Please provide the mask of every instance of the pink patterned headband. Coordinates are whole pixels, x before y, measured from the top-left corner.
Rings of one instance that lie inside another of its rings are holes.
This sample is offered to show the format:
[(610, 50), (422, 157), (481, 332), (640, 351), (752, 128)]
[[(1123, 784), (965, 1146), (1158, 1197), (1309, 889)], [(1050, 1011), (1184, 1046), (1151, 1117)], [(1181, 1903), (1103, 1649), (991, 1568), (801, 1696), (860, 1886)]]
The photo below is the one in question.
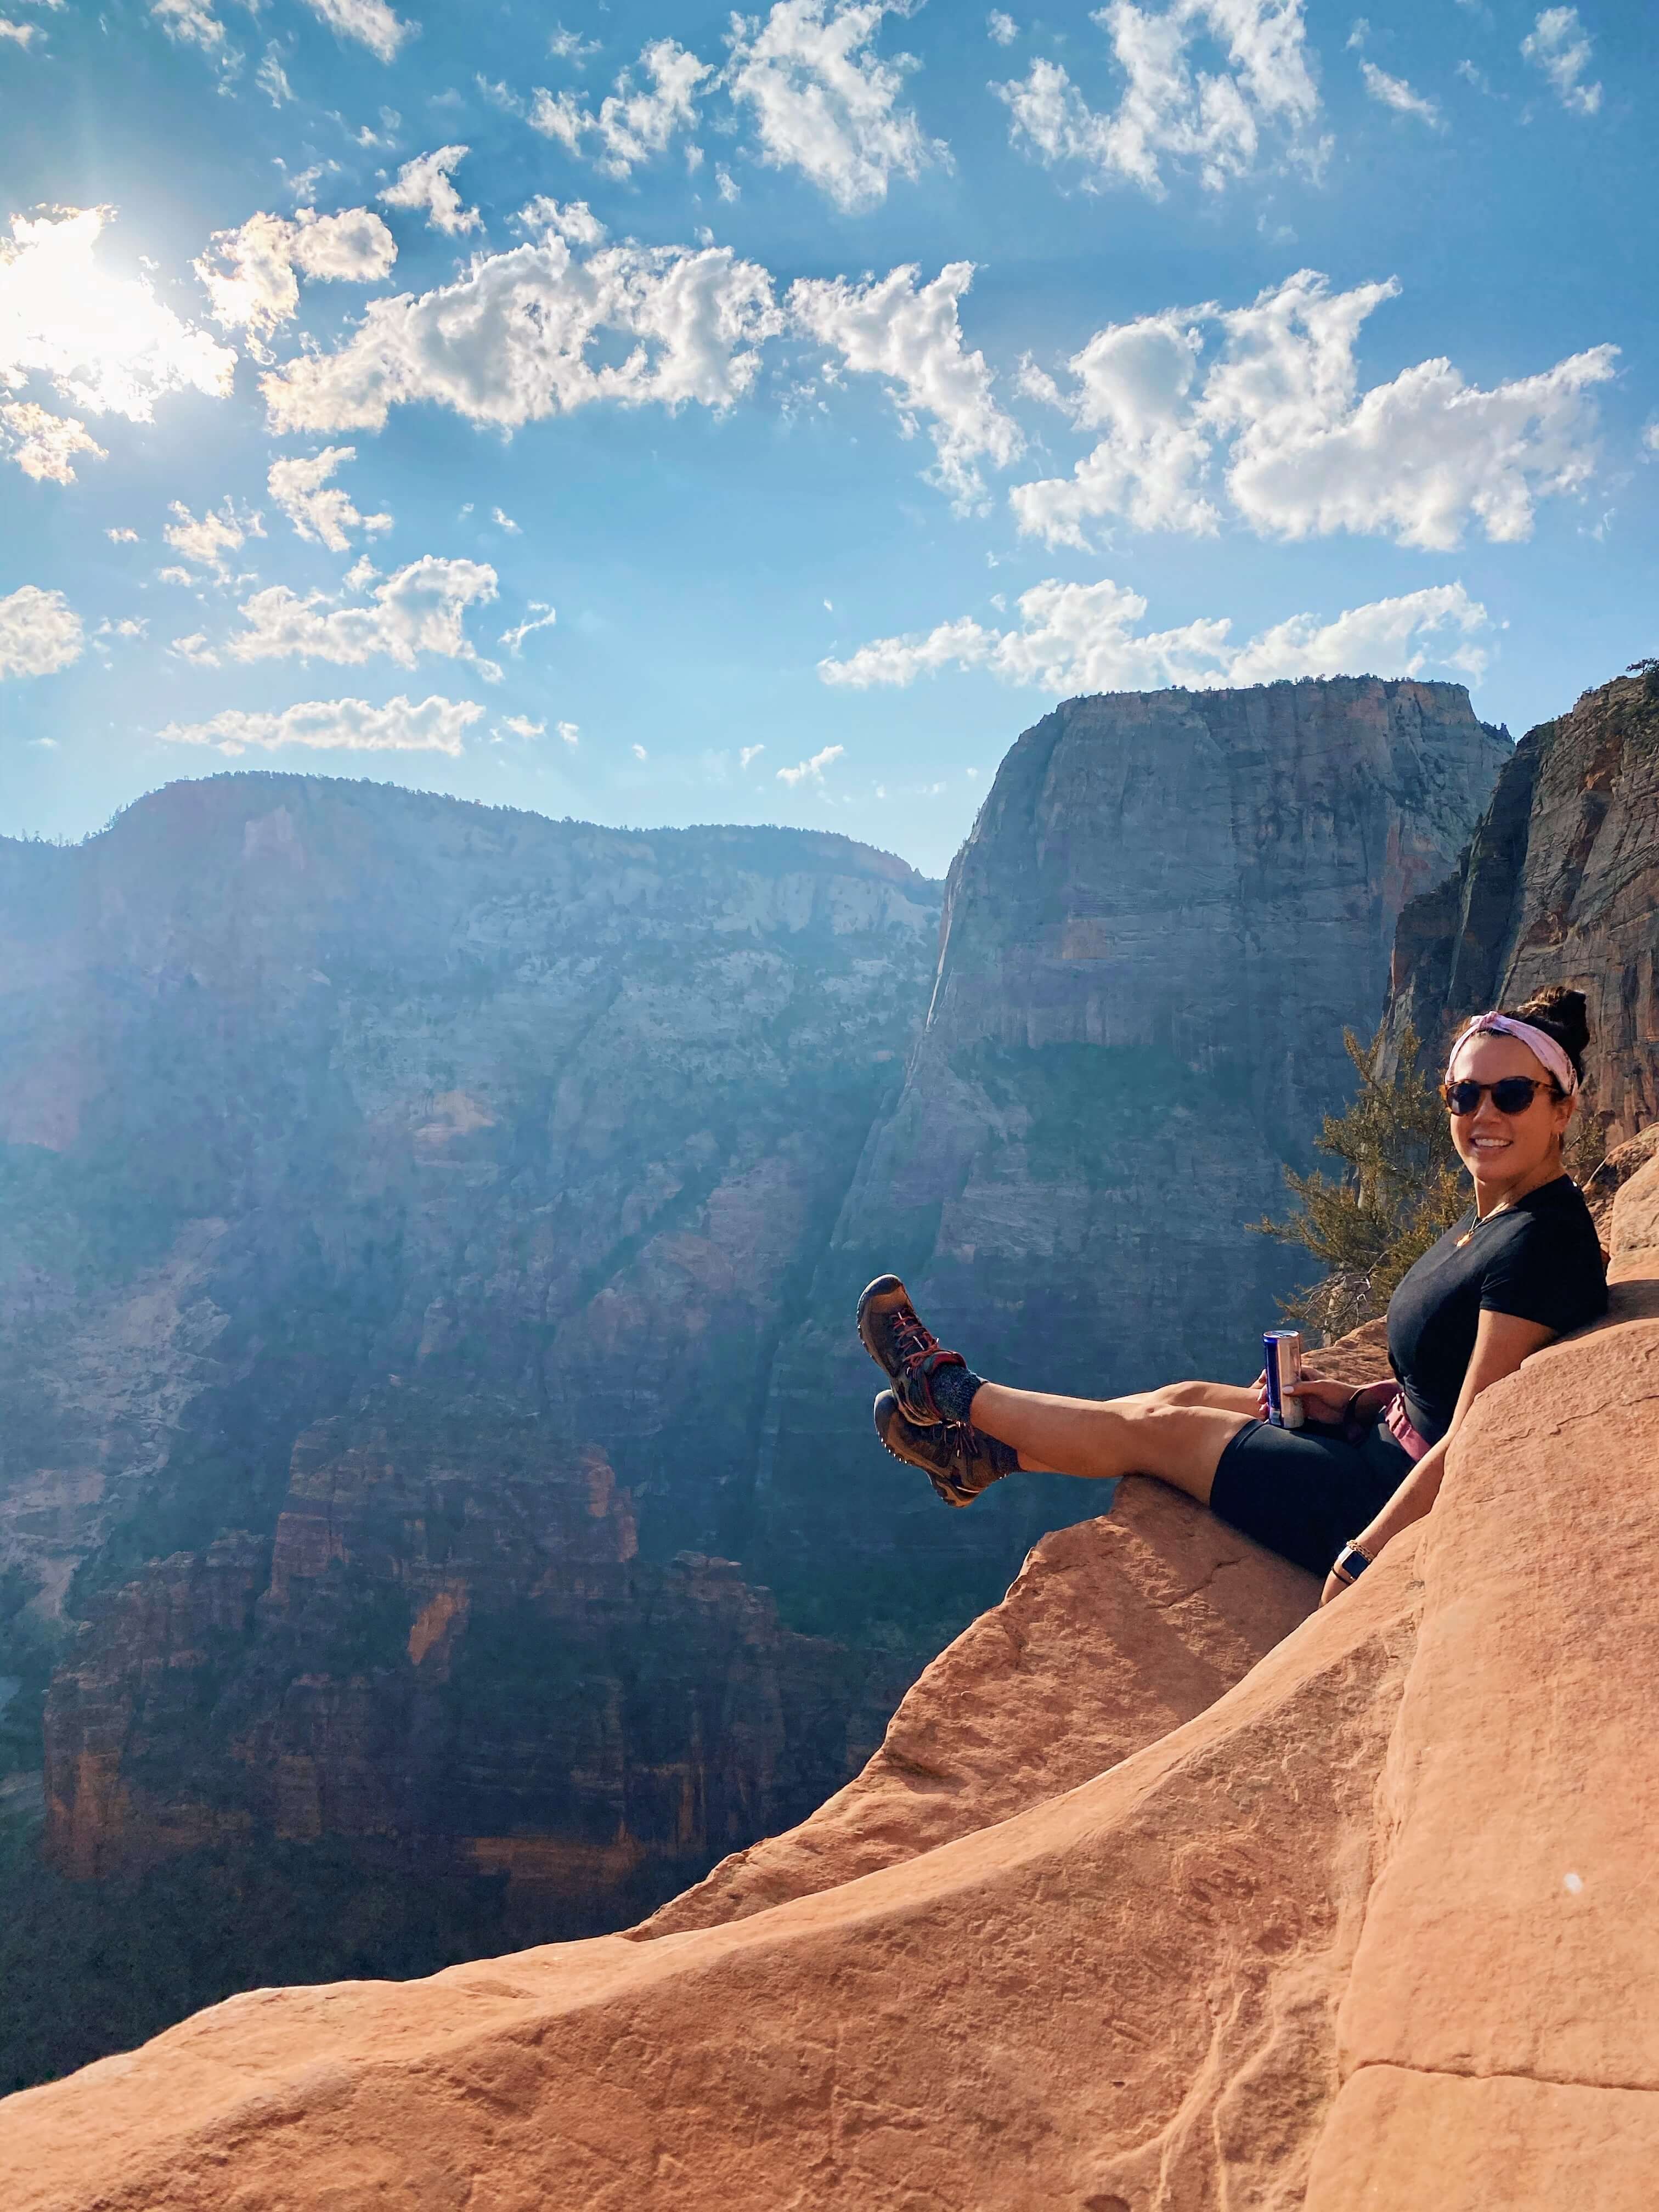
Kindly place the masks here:
[(1448, 1079), (1462, 1044), (1475, 1035), (1496, 1032), (1511, 1036), (1526, 1045), (1556, 1080), (1563, 1092), (1571, 1096), (1579, 1089), (1579, 1081), (1568, 1054), (1558, 1041), (1534, 1025), (1497, 1012), (1487, 1012), (1470, 1019), (1455, 1041), (1447, 1064)]

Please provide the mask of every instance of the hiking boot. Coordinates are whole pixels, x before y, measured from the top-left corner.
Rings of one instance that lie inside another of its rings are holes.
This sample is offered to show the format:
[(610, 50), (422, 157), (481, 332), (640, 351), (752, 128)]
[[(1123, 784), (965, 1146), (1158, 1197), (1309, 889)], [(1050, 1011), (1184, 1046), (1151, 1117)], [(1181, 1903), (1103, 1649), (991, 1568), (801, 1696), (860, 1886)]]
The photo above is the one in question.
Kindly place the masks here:
[(907, 1419), (892, 1390), (884, 1390), (874, 1401), (874, 1423), (879, 1440), (893, 1457), (925, 1471), (939, 1497), (952, 1507), (965, 1507), (994, 1482), (1017, 1469), (1018, 1462), (1015, 1449), (966, 1425), (938, 1423), (921, 1425)]
[(967, 1366), (961, 1354), (945, 1349), (920, 1321), (900, 1278), (890, 1273), (879, 1276), (866, 1287), (858, 1302), (857, 1330), (866, 1350), (888, 1376), (900, 1410), (915, 1425), (933, 1425), (948, 1418), (933, 1401), (929, 1378), (942, 1368)]

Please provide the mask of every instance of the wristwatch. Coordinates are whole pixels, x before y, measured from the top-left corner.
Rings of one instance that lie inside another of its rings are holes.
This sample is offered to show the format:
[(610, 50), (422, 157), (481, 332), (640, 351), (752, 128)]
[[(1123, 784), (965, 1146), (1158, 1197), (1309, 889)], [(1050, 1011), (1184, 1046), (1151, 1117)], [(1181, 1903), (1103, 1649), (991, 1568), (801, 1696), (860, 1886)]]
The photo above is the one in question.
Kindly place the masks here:
[(1356, 1540), (1351, 1540), (1342, 1547), (1334, 1563), (1332, 1571), (1350, 1583), (1374, 1562)]

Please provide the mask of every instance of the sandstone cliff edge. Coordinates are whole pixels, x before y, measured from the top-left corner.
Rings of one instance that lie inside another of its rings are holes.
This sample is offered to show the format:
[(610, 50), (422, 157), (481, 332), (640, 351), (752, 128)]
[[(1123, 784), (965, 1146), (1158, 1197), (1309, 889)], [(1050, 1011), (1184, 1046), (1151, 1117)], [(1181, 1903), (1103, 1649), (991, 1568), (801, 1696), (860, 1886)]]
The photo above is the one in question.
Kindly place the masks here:
[(272, 2212), (298, 2207), (563, 2208), (857, 2206), (863, 2212), (1308, 2206), (1315, 2212), (1462, 2212), (1592, 2203), (1599, 2212), (1646, 2212), (1659, 2141), (1659, 2032), (1651, 2005), (1650, 1845), (1659, 1802), (1648, 1755), (1659, 1607), (1641, 1570), (1659, 1534), (1659, 1161), (1649, 1161), (1613, 1200), (1613, 1306), (1606, 1324), (1546, 1350), (1486, 1395), (1456, 1444), (1438, 1509), (1342, 1601), (1280, 1634), (1312, 1600), (1309, 1585), (1183, 1507), (1132, 1482), (1114, 1514), (1040, 1546), (1006, 1603), (967, 1632), (912, 1691), (872, 1768), (804, 1828), (727, 1866), (645, 1929), (455, 1968), (425, 1982), (253, 1991), (198, 2015), (146, 2046), (0, 2106), (0, 2152), (19, 2212)]

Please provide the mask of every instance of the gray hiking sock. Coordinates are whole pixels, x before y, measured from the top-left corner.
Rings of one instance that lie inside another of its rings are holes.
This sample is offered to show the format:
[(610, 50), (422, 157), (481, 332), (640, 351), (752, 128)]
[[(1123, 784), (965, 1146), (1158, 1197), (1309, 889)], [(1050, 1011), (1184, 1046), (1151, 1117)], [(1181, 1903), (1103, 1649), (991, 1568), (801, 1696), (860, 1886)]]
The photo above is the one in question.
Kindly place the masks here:
[(947, 1421), (964, 1425), (969, 1423), (972, 1400), (984, 1380), (965, 1367), (949, 1366), (935, 1370), (928, 1378), (929, 1392), (937, 1408)]

